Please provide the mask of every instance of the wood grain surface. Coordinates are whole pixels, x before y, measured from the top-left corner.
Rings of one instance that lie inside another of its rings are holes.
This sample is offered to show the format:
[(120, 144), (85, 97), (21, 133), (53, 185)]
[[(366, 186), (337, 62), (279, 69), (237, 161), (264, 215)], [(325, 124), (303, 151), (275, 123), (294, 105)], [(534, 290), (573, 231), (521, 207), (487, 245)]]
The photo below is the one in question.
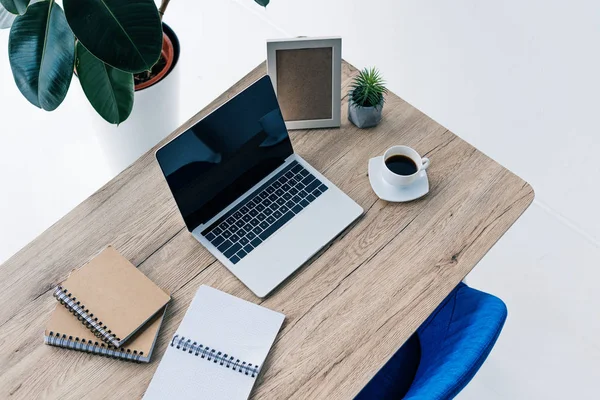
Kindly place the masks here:
[[(264, 300), (255, 297), (187, 232), (151, 150), (0, 267), (0, 398), (30, 399), (141, 398), (166, 348), (199, 285), (206, 284), (285, 314), (287, 318), (259, 377), (252, 396), (256, 399), (348, 399), (354, 396), (476, 264), (531, 203), (535, 194), (527, 183), (392, 93), (387, 97), (382, 124), (370, 130), (359, 130), (347, 121), (347, 96), (342, 99), (342, 128), (291, 132), (294, 150), (367, 210), (360, 220)], [(112, 244), (160, 287), (173, 294), (151, 364), (134, 364), (43, 345), (43, 331), (55, 303), (50, 289), (108, 244)], [(431, 192), (424, 198), (407, 204), (389, 203), (375, 197), (367, 178), (367, 161), (394, 144), (407, 144), (432, 160), (429, 173)], [(166, 139), (172, 138), (267, 72), (263, 63)], [(344, 62), (342, 82), (344, 96), (357, 69)]]

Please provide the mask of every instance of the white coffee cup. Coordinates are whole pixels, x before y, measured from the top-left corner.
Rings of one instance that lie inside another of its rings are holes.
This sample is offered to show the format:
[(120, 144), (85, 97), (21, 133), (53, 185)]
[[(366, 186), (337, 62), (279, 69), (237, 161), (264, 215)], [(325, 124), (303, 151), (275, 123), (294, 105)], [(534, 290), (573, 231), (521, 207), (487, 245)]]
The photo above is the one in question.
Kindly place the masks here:
[[(430, 161), (428, 158), (420, 156), (417, 151), (407, 146), (398, 145), (390, 148), (385, 152), (382, 158), (382, 178), (388, 183), (393, 186), (407, 186), (413, 183), (421, 174), (424, 171), (429, 167)], [(397, 155), (405, 156), (411, 159), (417, 167), (417, 171), (410, 175), (400, 175), (391, 171), (386, 164), (386, 160), (393, 156), (399, 156)]]

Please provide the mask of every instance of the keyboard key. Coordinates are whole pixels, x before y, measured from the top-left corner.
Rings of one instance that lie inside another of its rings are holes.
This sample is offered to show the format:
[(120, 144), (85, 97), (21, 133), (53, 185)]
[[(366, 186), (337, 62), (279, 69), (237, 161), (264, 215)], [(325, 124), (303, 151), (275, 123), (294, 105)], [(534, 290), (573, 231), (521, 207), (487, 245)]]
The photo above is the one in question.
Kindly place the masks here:
[(291, 208), (296, 204), (293, 200), (293, 199), (289, 201), (285, 204), (286, 207)]
[(298, 183), (299, 182), (295, 179), (294, 178), (290, 179), (289, 183), (292, 187), (297, 185)]
[(230, 226), (229, 230), (233, 233), (237, 232), (238, 229), (239, 231), (239, 228), (237, 226), (233, 225), (231, 226)]
[(268, 193), (266, 194), (270, 194), (274, 193), (275, 190), (276, 189), (271, 186), (269, 186), (265, 191)]
[[(306, 192), (311, 193), (313, 190), (318, 188), (320, 184), (320, 182), (316, 180), (315, 180), (309, 184), (305, 189)], [(306, 197), (305, 195), (304, 197)]]
[(314, 195), (310, 194), (309, 194), (306, 199), (307, 201), (312, 202), (314, 201), (316, 197)]
[(302, 199), (301, 197), (297, 195), (298, 196), (294, 196), (291, 200), (295, 203), (299, 203)]
[(216, 247), (218, 247), (225, 239), (221, 236), (219, 236), (217, 237), (210, 242)]
[[(308, 185), (315, 180), (314, 176), (310, 175), (308, 175), (300, 182), (301, 184)], [(318, 183), (317, 184), (318, 186)]]
[(248, 253), (252, 250), (253, 250), (254, 247), (250, 244), (246, 245), (243, 249), (246, 253)]
[(219, 229), (220, 228), (223, 230), (227, 229), (229, 226), (229, 224), (225, 221), (224, 221), (219, 225)]
[(253, 240), (256, 236), (253, 232), (248, 232), (246, 236), (249, 240)]
[(254, 227), (259, 225), (260, 221), (256, 218), (254, 218), (250, 223), (251, 226)]
[(273, 224), (275, 222), (275, 218), (272, 216), (268, 216), (266, 220), (266, 222), (270, 223), (268, 224)]
[(262, 204), (266, 207), (268, 207), (274, 202), (272, 201), (267, 198), (268, 199), (263, 200)]
[(274, 212), (273, 215), (274, 218), (279, 219), (281, 217), (282, 213), (278, 210)]
[(304, 190), (300, 190), (299, 195), (303, 198), (307, 197), (308, 195), (308, 193)]
[(303, 168), (302, 166), (298, 164), (293, 167), (291, 171), (294, 173), (297, 173), (304, 169)]
[(237, 234), (240, 238), (246, 235), (247, 231), (242, 228), (240, 228), (240, 229), (237, 233)]
[(300, 170), (300, 175), (305, 177), (306, 176), (310, 173), (305, 169), (304, 168), (301, 172)]
[(244, 221), (240, 219), (241, 220), (236, 221), (235, 225), (239, 228), (243, 227), (245, 224), (245, 222)]
[(275, 202), (273, 203), (268, 207), (272, 210), (275, 210), (279, 208), (279, 204), (277, 202)]
[(258, 204), (255, 209), (260, 212), (262, 212), (265, 208), (266, 207), (261, 204)]
[(289, 191), (289, 193), (293, 196), (297, 194), (298, 193), (300, 192), (295, 188), (291, 188)]
[(270, 208), (266, 208), (263, 213), (267, 216), (271, 215), (273, 212), (274, 211)]
[(240, 240), (240, 237), (238, 235), (234, 234), (228, 239), (235, 243), (236, 242)]
[[(289, 179), (285, 176), (283, 176), (279, 178), (279, 180), (282, 184), (286, 184), (286, 181), (287, 183)], [(288, 190), (287, 188), (286, 190)]]
[(239, 243), (244, 246), (248, 244), (249, 242), (250, 241), (246, 238), (244, 237), (239, 240)]
[(227, 239), (233, 234), (228, 230), (227, 230), (223, 232), (222, 236), (226, 239)]
[(289, 191), (291, 188), (291, 186), (287, 184), (285, 184), (281, 186), (282, 190), (287, 191)]
[(225, 250), (229, 248), (232, 244), (232, 242), (228, 240), (225, 240), (221, 245), (217, 247), (218, 250), (223, 253)]
[(258, 215), (258, 211), (256, 209), (252, 209), (254, 210), (251, 210), (249, 214), (253, 217), (257, 217), (255, 216)]
[(238, 219), (242, 217), (242, 214), (238, 211), (234, 213), (233, 217), (236, 219)]
[[(271, 201), (275, 201), (277, 199), (278, 195), (274, 194), (277, 192), (274, 193), (270, 195), (269, 195), (268, 199)], [(279, 191), (280, 191), (280, 189), (276, 190)]]
[(269, 224), (265, 221), (264, 221), (258, 226), (261, 226), (259, 227), (263, 229), (263, 230), (268, 228), (269, 226)]
[(266, 216), (262, 213), (260, 213), (259, 215), (258, 213), (257, 219), (260, 221), (264, 221), (265, 218), (266, 220)]
[(281, 206), (283, 207), (280, 207), (278, 211), (282, 212), (280, 213), (284, 213), (288, 212), (289, 208), (285, 206)]
[(247, 233), (251, 231), (254, 226), (255, 226), (257, 225), (253, 225), (249, 223), (245, 225), (242, 229)]
[(321, 184), (319, 187), (319, 191), (320, 189), (323, 193), (324, 192), (329, 188), (324, 184)]
[(281, 219), (278, 220), (266, 230), (261, 234), (260, 233), (259, 237), (261, 240), (265, 240), (280, 228), (291, 219), (294, 215), (293, 213), (289, 212), (287, 212), (287, 213), (283, 215)]
[(246, 222), (248, 222), (253, 218), (249, 215), (251, 214), (247, 214), (243, 216), (242, 220)]
[(254, 228), (253, 228), (252, 232), (257, 235), (259, 235), (262, 231), (262, 229), (258, 226)]
[(292, 211), (296, 214), (297, 214), (304, 208), (299, 204), (295, 205), (292, 209)]
[(234, 223), (235, 221), (236, 220), (232, 217), (230, 217), (226, 219), (226, 222), (230, 225)]
[(218, 227), (217, 227), (212, 230), (212, 233), (216, 234), (214, 235), (216, 236), (220, 235), (222, 233), (222, 229)]
[(211, 232), (207, 234), (206, 237), (207, 240), (212, 241), (216, 237), (214, 233)]
[(255, 239), (251, 241), (251, 245), (255, 248), (261, 243), (262, 243), (262, 240), (259, 237), (255, 238)]
[(235, 254), (235, 253), (241, 249), (241, 245), (239, 243), (235, 243), (230, 247), (223, 253), (227, 258), (229, 258)]
[(240, 249), (236, 255), (237, 256), (241, 259), (247, 255), (247, 251), (246, 253), (242, 248), (241, 251)]
[(285, 204), (286, 200), (285, 202), (285, 199), (281, 198), (278, 198), (276, 202), (277, 204), (281, 206)]
[(234, 256), (230, 258), (230, 261), (234, 264), (235, 264), (241, 260), (236, 256)]
[(277, 181), (273, 183), (272, 186), (276, 189), (280, 188), (281, 187), (281, 183)]
[(249, 209), (253, 208), (256, 204), (254, 201), (254, 199), (252, 200), (250, 200), (246, 205)]
[(322, 193), (319, 189), (315, 189), (317, 190), (313, 191), (312, 195), (316, 196), (314, 197), (319, 197)]
[(278, 196), (282, 196), (284, 193), (285, 192), (281, 189), (277, 189), (275, 192), (276, 195)]
[(240, 209), (240, 213), (244, 214), (248, 212), (249, 210), (247, 206), (245, 206)]
[(305, 207), (309, 205), (309, 202), (305, 199), (304, 199), (300, 201), (300, 206), (301, 204), (304, 208)]
[(267, 197), (268, 197), (268, 195), (270, 194), (265, 191), (264, 191), (259, 194), (261, 195), (259, 195), (261, 200)]
[(288, 180), (292, 178), (294, 175), (294, 173), (290, 171), (288, 171), (288, 172), (284, 174), (284, 177), (288, 179)]

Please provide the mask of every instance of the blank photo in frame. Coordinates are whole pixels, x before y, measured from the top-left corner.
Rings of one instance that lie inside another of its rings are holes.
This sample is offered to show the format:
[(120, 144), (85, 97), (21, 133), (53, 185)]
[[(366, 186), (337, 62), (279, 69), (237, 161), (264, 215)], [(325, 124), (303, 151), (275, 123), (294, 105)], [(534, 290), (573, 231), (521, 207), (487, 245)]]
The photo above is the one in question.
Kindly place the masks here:
[(267, 64), (268, 74), (271, 79), (288, 129), (327, 128), (340, 126), (341, 114), (341, 50), (342, 40), (338, 37), (330, 38), (303, 38), (267, 40)]

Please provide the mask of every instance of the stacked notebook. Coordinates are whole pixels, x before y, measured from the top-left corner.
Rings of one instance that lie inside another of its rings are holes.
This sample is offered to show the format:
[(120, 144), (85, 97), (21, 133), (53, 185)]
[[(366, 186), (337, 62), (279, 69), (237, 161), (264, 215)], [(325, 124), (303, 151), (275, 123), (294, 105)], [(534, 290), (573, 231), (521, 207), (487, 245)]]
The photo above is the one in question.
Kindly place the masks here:
[(132, 361), (149, 362), (170, 296), (163, 291), (113, 248), (109, 246), (87, 264), (71, 273), (67, 280), (55, 289), (54, 296), (59, 302), (52, 315), (45, 331), (44, 338), (46, 344), (81, 351)]
[(207, 286), (200, 286), (176, 333), (173, 337), (145, 394), (144, 400), (181, 399), (241, 400), (248, 399), (257, 377), (284, 320), (284, 315), (243, 300)]

